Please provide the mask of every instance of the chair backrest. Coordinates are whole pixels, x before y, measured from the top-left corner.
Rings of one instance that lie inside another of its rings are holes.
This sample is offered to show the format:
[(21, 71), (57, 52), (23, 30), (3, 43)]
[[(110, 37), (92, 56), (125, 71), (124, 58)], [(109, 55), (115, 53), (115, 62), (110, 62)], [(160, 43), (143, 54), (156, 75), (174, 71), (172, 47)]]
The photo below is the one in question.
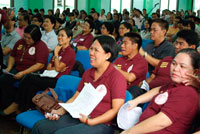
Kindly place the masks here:
[(153, 41), (154, 40), (146, 39), (142, 39), (142, 48), (145, 50), (148, 44), (152, 43)]
[(47, 66), (48, 65), (53, 55), (53, 53), (49, 53), (48, 60)]
[(64, 102), (65, 102), (73, 96), (76, 91), (81, 79), (81, 78), (75, 76), (69, 75), (65, 75), (61, 76), (58, 80), (56, 84), (56, 87), (54, 89), (58, 96), (58, 99)]
[(90, 68), (92, 67), (90, 63), (89, 51), (87, 50), (78, 50), (76, 54), (76, 60), (80, 62), (81, 62), (81, 63), (83, 66), (85, 71)]
[(132, 95), (131, 94), (129, 91), (126, 91), (126, 94), (125, 103), (128, 101), (133, 99)]

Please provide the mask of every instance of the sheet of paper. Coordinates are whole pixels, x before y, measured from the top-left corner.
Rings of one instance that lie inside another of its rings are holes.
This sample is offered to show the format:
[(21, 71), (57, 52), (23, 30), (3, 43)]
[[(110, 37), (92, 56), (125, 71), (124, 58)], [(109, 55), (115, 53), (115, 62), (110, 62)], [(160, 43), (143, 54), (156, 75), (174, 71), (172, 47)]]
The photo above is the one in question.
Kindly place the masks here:
[(140, 107), (136, 107), (130, 110), (128, 110), (128, 108), (130, 105), (129, 103), (125, 103), (120, 109), (117, 116), (117, 123), (119, 127), (120, 128), (126, 130), (134, 126), (139, 120), (139, 118), (142, 113), (142, 109)]
[(107, 91), (106, 87), (103, 85), (99, 85), (96, 89), (89, 83), (90, 84), (85, 84), (85, 85), (82, 90), (78, 96), (74, 101), (73, 103), (59, 103), (62, 107), (70, 113), (73, 118), (80, 118), (80, 113), (87, 116), (91, 113), (100, 102), (103, 98), (106, 95)]
[(46, 70), (41, 74), (39, 75), (42, 77), (48, 77), (55, 78), (58, 74), (60, 72), (58, 72), (54, 70)]
[(16, 75), (14, 74), (9, 72), (4, 69), (2, 69), (2, 72), (8, 74), (12, 76)]
[(143, 81), (143, 82), (141, 86), (141, 88), (147, 91), (149, 91), (150, 88), (148, 83), (144, 80)]

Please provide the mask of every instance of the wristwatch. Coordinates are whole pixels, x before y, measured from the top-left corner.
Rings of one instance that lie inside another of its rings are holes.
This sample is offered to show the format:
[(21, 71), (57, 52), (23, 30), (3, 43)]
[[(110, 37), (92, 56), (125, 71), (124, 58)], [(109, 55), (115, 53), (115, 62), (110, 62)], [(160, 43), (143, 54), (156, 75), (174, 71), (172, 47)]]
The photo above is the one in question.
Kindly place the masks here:
[(147, 52), (144, 52), (144, 57), (145, 57), (149, 54)]

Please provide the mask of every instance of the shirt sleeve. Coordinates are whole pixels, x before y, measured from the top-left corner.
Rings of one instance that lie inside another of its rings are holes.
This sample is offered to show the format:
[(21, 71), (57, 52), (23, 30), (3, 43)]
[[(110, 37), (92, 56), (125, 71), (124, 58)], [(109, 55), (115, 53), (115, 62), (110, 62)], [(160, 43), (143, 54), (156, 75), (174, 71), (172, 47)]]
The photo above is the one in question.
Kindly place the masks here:
[(52, 36), (48, 41), (47, 44), (48, 48), (52, 50), (53, 51), (57, 45), (58, 43), (57, 37), (55, 36), (56, 37)]
[(61, 62), (65, 64), (67, 66), (72, 65), (73, 62), (74, 64), (75, 60), (75, 51), (74, 53), (73, 49), (69, 49), (69, 50), (65, 52), (65, 53), (62, 57), (60, 61)]
[(18, 37), (14, 37), (9, 43), (8, 45), (7, 43), (7, 47), (11, 48), (9, 49), (13, 49), (13, 48), (16, 43), (20, 38), (20, 36), (16, 36)]
[(49, 51), (46, 45), (46, 44), (41, 41), (37, 42), (41, 44), (37, 44), (38, 46), (37, 45), (36, 56), (36, 63), (39, 63), (46, 64), (48, 60)]
[(177, 91), (173, 91), (169, 96), (167, 101), (164, 105), (162, 109), (161, 107), (161, 112), (162, 112), (168, 116), (168, 118), (170, 118), (173, 123), (177, 121), (179, 121), (180, 118), (188, 114), (195, 109), (195, 106), (196, 104), (198, 108), (198, 96), (195, 90), (196, 89), (194, 89), (190, 87), (183, 87), (184, 86), (174, 89)]
[(85, 39), (84, 46), (88, 48), (89, 49), (93, 41), (93, 36), (91, 35), (92, 36), (87, 36), (89, 37)]

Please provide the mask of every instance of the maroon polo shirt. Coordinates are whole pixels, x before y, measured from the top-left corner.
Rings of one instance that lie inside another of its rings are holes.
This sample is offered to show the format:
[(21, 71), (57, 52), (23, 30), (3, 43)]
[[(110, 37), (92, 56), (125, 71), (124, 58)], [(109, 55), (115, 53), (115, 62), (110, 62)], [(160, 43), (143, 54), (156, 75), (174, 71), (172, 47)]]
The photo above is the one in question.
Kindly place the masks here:
[(151, 133), (154, 134), (188, 134), (191, 127), (194, 119), (198, 111), (198, 102), (199, 98), (196, 89), (190, 86), (185, 86), (181, 84), (177, 84), (171, 83), (166, 85), (161, 88), (159, 93), (155, 96), (154, 96), (146, 110), (144, 111), (140, 117), (139, 122), (143, 122), (142, 121), (151, 117), (159, 113), (159, 112), (163, 112), (172, 122), (172, 125), (159, 131)]
[(130, 88), (132, 86), (137, 85), (142, 81), (146, 79), (146, 75), (148, 71), (148, 63), (139, 53), (132, 58), (133, 59), (128, 60), (128, 58), (123, 56), (124, 57), (121, 57), (117, 58), (115, 62), (113, 63), (118, 66), (119, 65), (120, 65), (122, 70), (127, 72), (129, 73), (133, 73), (136, 77), (136, 78), (133, 82), (129, 83), (127, 83), (128, 88)]
[[(59, 74), (55, 77), (57, 78), (61, 77), (63, 75), (69, 75), (71, 71), (72, 70), (75, 63), (75, 59), (76, 55), (73, 49), (69, 46), (68, 47), (63, 50), (63, 49), (60, 50), (58, 54), (59, 58), (59, 61), (65, 64), (66, 66), (66, 70), (63, 72), (59, 72)], [(50, 62), (52, 65), (53, 68), (55, 65), (53, 59), (52, 61), (53, 57)]]
[(90, 33), (86, 34), (88, 35), (79, 34), (74, 40), (73, 43), (77, 43), (77, 46), (84, 46), (89, 49), (92, 44), (93, 40), (94, 39), (92, 34)]
[(33, 65), (37, 63), (39, 63), (46, 64), (48, 59), (49, 51), (45, 43), (42, 41), (41, 40), (37, 42), (33, 45), (29, 47), (28, 48), (24, 39), (20, 39), (15, 45), (11, 54), (11, 56), (15, 58), (15, 60), (16, 70), (19, 71), (19, 72), (27, 69)]
[(170, 72), (170, 67), (171, 63), (173, 60), (174, 59), (170, 56), (163, 58), (156, 67), (153, 72), (153, 75), (154, 73), (156, 77), (149, 83), (150, 89), (160, 86), (165, 85), (168, 83), (173, 82), (171, 81)]
[[(107, 89), (107, 93), (102, 100), (96, 107), (92, 112), (90, 115), (93, 119), (94, 118), (103, 114), (112, 108), (112, 99), (125, 99), (126, 91), (126, 81), (125, 79), (120, 72), (115, 69), (112, 64), (110, 64), (104, 73), (95, 81), (94, 80), (94, 74), (96, 69), (94, 68), (89, 69), (84, 73), (81, 81), (78, 87), (78, 91), (81, 92), (82, 88), (84, 87), (84, 83), (91, 83), (96, 89), (99, 85), (104, 84)], [(110, 124), (111, 122), (112, 121), (108, 122), (105, 124)]]

